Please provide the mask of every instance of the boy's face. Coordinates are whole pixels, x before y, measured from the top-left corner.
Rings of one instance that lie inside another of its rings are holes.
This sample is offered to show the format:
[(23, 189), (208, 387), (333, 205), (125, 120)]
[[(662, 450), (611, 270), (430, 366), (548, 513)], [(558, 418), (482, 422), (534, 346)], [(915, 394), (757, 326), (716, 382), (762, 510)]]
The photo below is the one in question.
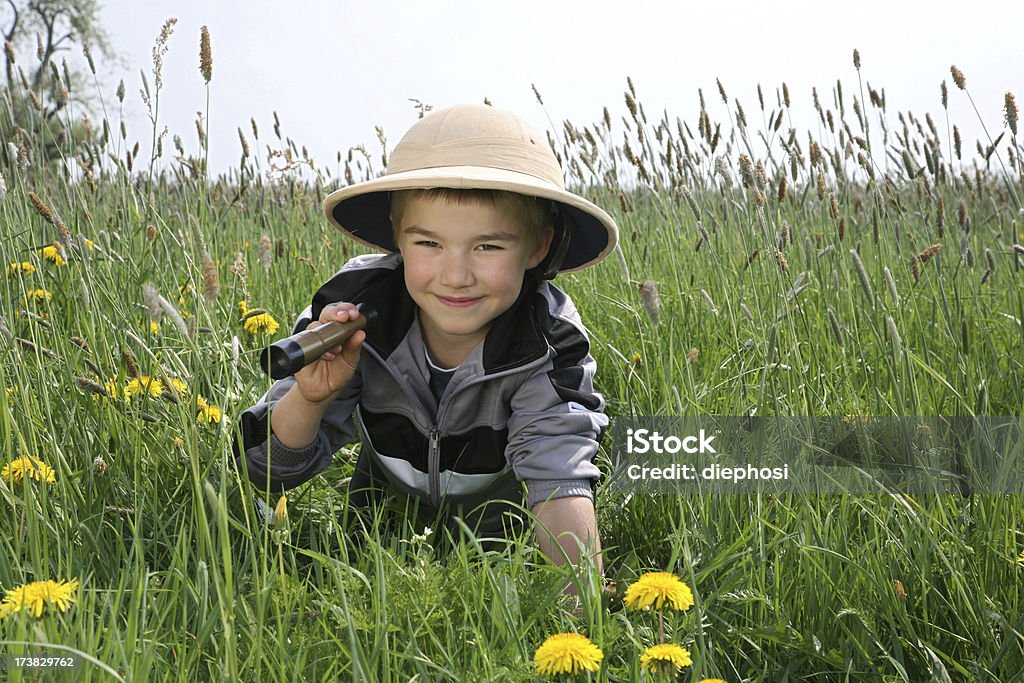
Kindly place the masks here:
[(430, 353), (439, 362), (458, 364), (485, 337), (494, 319), (508, 309), (519, 296), (525, 271), (535, 266), (543, 259), (551, 240), (550, 230), (537, 245), (526, 226), (489, 204), (472, 202), (459, 204), (419, 197), (410, 199), (402, 214), (396, 241), (403, 258), (407, 289), (419, 308), (420, 321)]

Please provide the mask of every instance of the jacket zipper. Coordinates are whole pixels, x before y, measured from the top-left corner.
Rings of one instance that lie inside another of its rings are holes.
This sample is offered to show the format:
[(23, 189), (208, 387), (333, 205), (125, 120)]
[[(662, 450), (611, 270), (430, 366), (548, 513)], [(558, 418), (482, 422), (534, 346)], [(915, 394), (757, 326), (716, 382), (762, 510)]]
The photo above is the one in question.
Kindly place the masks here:
[(386, 363), (377, 351), (367, 344), (363, 347), (369, 352), (403, 390), (414, 405), (420, 409), (422, 415), (426, 415), (430, 424), (428, 456), (428, 497), (431, 504), (436, 510), (440, 505), (440, 426), (444, 421), (444, 416), (453, 396), (467, 388), (481, 382), (532, 369), (546, 361), (548, 354), (543, 354), (532, 361), (491, 375), (481, 375), (465, 383), (456, 389), (439, 404), (437, 417), (435, 421), (429, 418), (430, 413), (415, 394), (401, 380), (390, 365)]

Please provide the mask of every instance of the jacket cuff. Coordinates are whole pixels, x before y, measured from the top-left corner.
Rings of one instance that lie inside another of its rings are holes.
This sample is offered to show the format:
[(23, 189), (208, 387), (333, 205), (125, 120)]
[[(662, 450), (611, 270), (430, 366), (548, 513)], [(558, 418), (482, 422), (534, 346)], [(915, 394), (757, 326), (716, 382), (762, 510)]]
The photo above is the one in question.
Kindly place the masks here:
[(546, 500), (579, 496), (593, 500), (593, 493), (590, 479), (573, 479), (559, 480), (538, 479), (524, 481), (527, 488), (527, 501), (530, 508), (537, 504)]
[(269, 442), (269, 461), (275, 467), (298, 467), (306, 464), (315, 456), (319, 449), (322, 436), (317, 433), (316, 439), (308, 445), (300, 449), (293, 449), (281, 443), (275, 434), (271, 434)]

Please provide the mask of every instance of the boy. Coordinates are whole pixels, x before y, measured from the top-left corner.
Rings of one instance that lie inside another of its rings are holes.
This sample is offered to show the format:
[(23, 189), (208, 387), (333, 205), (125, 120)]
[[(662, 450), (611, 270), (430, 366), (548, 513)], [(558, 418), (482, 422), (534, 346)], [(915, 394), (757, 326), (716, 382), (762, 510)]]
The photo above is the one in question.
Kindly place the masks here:
[(591, 484), (600, 474), (593, 461), (606, 420), (603, 397), (593, 391), (594, 362), (587, 337), (571, 299), (546, 281), (556, 274), (593, 265), (609, 254), (617, 242), (617, 227), (605, 211), (565, 190), (561, 169), (545, 138), (516, 116), (485, 105), (461, 105), (429, 113), (419, 120), (395, 147), (384, 176), (335, 191), (323, 202), (328, 221), (349, 237), (386, 254), (354, 258), (316, 293), (294, 330), (357, 318), (356, 303), (376, 308), (380, 320), (291, 377), (278, 381), (241, 419), (242, 442), (235, 450), (256, 486), (287, 490), (326, 469), (335, 451), (355, 438), (357, 421), (362, 445), (349, 492), (349, 506), (367, 506), (375, 486), (384, 486), (414, 497), (430, 510), (456, 514), (479, 534), (502, 533), (509, 501), (521, 501), (524, 482), (529, 506), (539, 520), (538, 543), (551, 560), (578, 562), (580, 543), (600, 566), (600, 547)]

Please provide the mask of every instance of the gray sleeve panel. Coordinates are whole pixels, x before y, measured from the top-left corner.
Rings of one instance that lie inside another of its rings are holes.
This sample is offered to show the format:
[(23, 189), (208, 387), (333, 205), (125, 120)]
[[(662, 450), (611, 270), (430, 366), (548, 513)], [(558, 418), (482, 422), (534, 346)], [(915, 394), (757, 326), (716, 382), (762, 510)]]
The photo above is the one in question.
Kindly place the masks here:
[[(240, 469), (244, 468), (250, 479), (256, 486), (263, 487), (269, 482), (271, 490), (291, 489), (307, 481), (328, 467), (336, 450), (356, 439), (356, 429), (353, 414), (361, 392), (362, 374), (358, 370), (352, 380), (333, 402), (322, 418), (318, 434), (312, 443), (300, 449), (291, 449), (282, 444), (273, 436), (269, 417), (274, 405), (296, 384), (293, 376), (275, 382), (259, 402), (242, 413), (239, 420), (240, 429), (234, 445), (236, 460)], [(308, 308), (295, 326), (304, 328), (309, 314)]]
[(593, 501), (593, 493), (590, 481), (586, 479), (580, 480), (528, 480), (524, 482), (527, 488), (527, 501), (530, 508), (544, 501), (567, 497), (586, 497)]
[(596, 364), (588, 354), (583, 364), (580, 382), (573, 390), (587, 396), (587, 403), (597, 406), (598, 410), (591, 410), (581, 402), (564, 400), (556, 389), (557, 381), (551, 375), (555, 373), (553, 363), (548, 362), (526, 381), (512, 397), (508, 427), (509, 439), (506, 455), (518, 479), (523, 481), (542, 480), (597, 480), (601, 474), (593, 461), (598, 449), (598, 439), (609, 420), (603, 413), (604, 401), (602, 396), (593, 391), (592, 380)]

